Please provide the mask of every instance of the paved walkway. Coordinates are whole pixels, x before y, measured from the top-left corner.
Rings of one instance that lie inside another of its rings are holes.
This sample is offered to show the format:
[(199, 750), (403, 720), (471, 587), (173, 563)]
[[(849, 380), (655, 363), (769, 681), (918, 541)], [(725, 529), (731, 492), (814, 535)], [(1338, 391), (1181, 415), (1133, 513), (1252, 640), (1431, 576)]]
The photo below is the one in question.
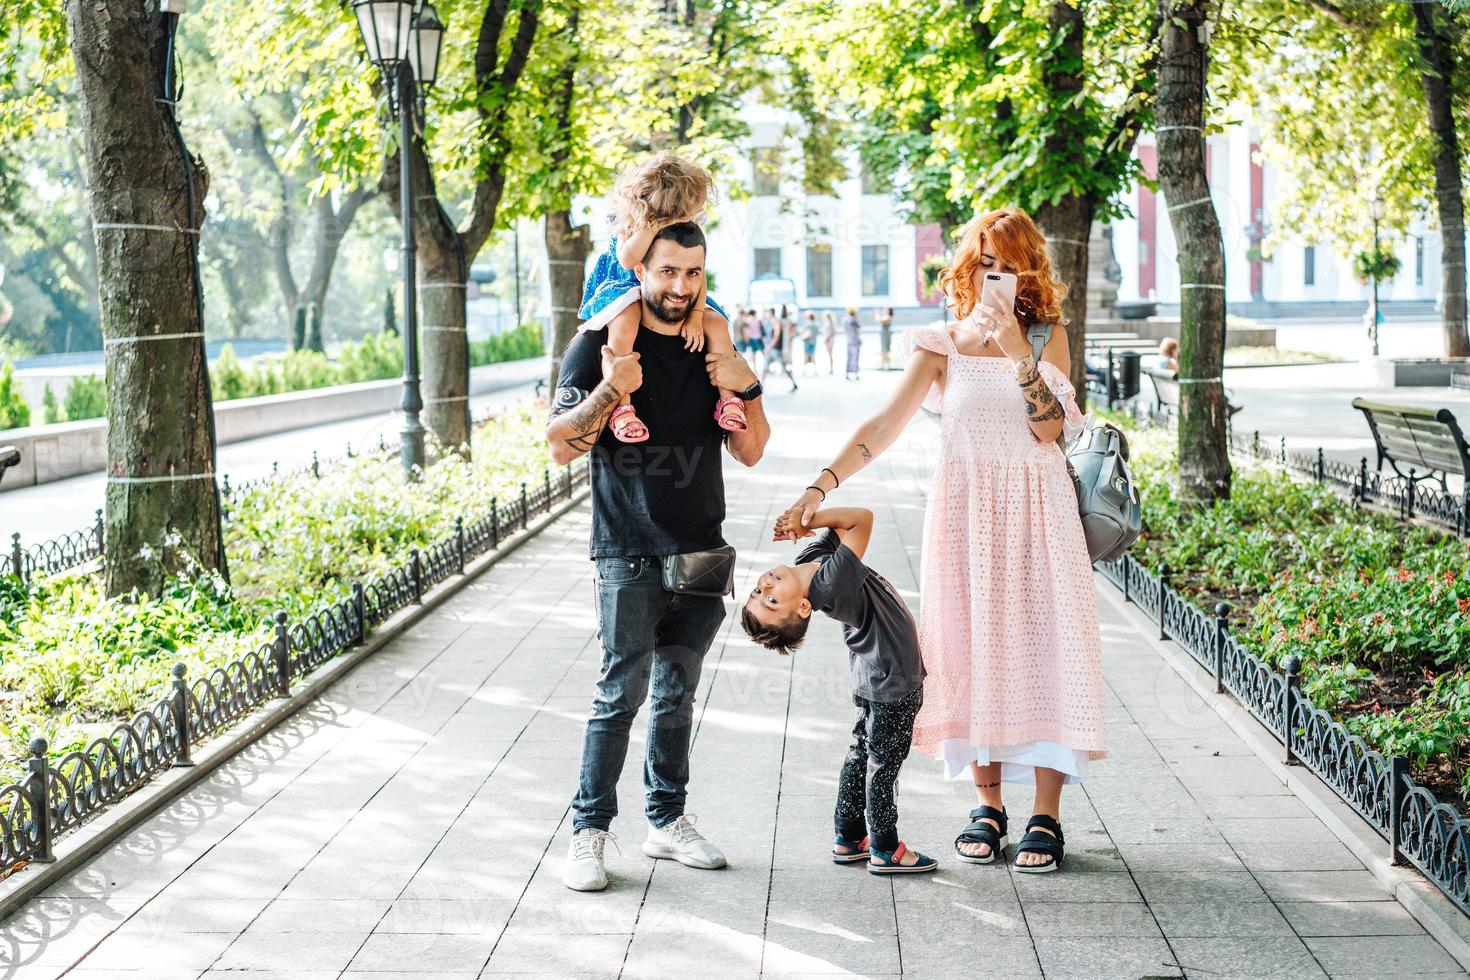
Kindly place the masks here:
[[(931, 760), (911, 758), (902, 781), (900, 832), (943, 863), (940, 873), (919, 879), (880, 879), (827, 861), (835, 780), (852, 719), (839, 631), (819, 623), (806, 648), (787, 660), (749, 644), (732, 615), (706, 661), (697, 714), (690, 810), (730, 857), (730, 869), (706, 873), (641, 856), (640, 730), (621, 784), (620, 851), (609, 849), (610, 891), (572, 894), (559, 883), (585, 714), (597, 667), (585, 509), (574, 513), (496, 567), (304, 712), (74, 877), (0, 927), (0, 977), (195, 977), (244, 970), (285, 977), (486, 976), (721, 978), (827, 975), (942, 977), (1383, 976), (1462, 975), (1454, 962), (1150, 649), (1107, 600), (1101, 604), (1112, 756), (1064, 798), (1069, 863), (1065, 873), (1031, 877), (952, 861), (948, 845), (973, 804), (966, 786), (942, 782)], [(821, 379), (794, 396), (773, 395), (778, 437), (759, 469), (730, 468), (730, 537), (744, 556), (739, 578), (790, 548), (765, 541), (771, 515), (802, 485), (839, 434), (837, 420), (859, 418), (893, 378), (874, 377), (857, 386)], [(914, 603), (923, 502), (919, 475), (935, 430), (921, 421), (897, 449), (843, 489), (843, 503), (869, 503), (879, 514), (871, 559)], [(1028, 795), (1012, 793), (1011, 811), (1024, 818)]]

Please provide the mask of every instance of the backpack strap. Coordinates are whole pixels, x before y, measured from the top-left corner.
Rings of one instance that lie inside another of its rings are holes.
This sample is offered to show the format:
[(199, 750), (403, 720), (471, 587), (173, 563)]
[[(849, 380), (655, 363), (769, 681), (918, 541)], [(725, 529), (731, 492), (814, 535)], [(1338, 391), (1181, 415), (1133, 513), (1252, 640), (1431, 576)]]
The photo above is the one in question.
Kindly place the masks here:
[(1054, 326), (1051, 322), (1044, 323), (1034, 323), (1028, 327), (1027, 337), (1032, 347), (1032, 355), (1038, 366), (1041, 364), (1043, 351), (1053, 332)]

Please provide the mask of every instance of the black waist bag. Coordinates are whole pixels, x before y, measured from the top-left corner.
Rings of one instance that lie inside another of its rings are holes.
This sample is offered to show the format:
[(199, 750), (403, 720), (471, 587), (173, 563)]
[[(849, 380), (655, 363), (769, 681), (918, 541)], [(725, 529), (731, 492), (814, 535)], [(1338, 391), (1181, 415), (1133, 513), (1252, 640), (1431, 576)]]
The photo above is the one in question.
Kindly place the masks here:
[(736, 552), (732, 546), (724, 545), (715, 549), (661, 557), (662, 583), (665, 590), (678, 594), (708, 597), (719, 597), (733, 594), (734, 565)]

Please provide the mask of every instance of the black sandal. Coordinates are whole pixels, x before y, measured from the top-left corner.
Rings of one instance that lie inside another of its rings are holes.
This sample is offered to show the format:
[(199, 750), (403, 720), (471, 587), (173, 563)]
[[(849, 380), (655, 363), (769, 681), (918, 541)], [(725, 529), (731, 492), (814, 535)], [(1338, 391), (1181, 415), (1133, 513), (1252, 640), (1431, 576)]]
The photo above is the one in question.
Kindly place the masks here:
[[(1007, 817), (1003, 809), (999, 810), (988, 806), (982, 806), (970, 812), (970, 822), (955, 840), (955, 852), (960, 861), (975, 864), (988, 864), (993, 862), (1007, 845)], [(982, 856), (968, 854), (960, 849), (960, 844), (988, 844), (989, 852)], [(993, 820), (999, 824), (999, 829), (986, 821)]]
[[(1032, 815), (1027, 824), (1027, 832), (1021, 839), (1016, 852), (1017, 857), (1025, 853), (1037, 853), (1050, 856), (1053, 860), (1039, 865), (1023, 865), (1018, 862), (1013, 864), (1014, 870), (1020, 873), (1046, 873), (1061, 869), (1064, 857), (1064, 839), (1060, 823), (1050, 816), (1043, 814)], [(1040, 827), (1052, 832), (1032, 831), (1031, 827)]]

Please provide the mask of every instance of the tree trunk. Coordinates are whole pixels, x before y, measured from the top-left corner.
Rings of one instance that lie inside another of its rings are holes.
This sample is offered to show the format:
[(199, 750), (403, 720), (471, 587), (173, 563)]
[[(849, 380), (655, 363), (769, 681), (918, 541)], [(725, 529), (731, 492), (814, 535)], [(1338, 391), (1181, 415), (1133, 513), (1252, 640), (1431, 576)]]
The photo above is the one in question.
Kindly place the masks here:
[(587, 226), (572, 228), (569, 209), (564, 208), (548, 213), (545, 218), (544, 236), (548, 259), (551, 302), (551, 361), (548, 392), (555, 392), (562, 354), (576, 334), (579, 320), (577, 315), (583, 288), (586, 260), (592, 249), (590, 230)]
[(1181, 288), (1181, 326), (1179, 364), (1180, 396), (1178, 435), (1178, 460), (1181, 488), (1185, 500), (1204, 505), (1229, 496), (1231, 471), (1228, 455), (1227, 407), (1222, 378), (1226, 322), (1224, 280), (1225, 268), (1221, 233), (1208, 186), (1203, 135), (1206, 50), (1198, 35), (1198, 26), (1205, 23), (1207, 0), (1160, 0), (1160, 14), (1164, 20), (1157, 87), (1156, 116), (1158, 178), (1176, 240)]
[[(174, 97), (165, 82), (168, 59), (168, 18), (136, 0), (69, 0), (66, 5), (81, 104), (93, 223), (97, 230), (98, 266), (108, 385), (108, 484), (106, 494), (106, 575), (109, 594), (160, 591), (165, 575), (193, 559), (205, 567), (225, 570), (215, 472), (213, 420), (204, 344), (198, 253), (207, 175), (198, 161), (191, 160), (164, 101)], [(180, 537), (176, 546), (167, 543), (171, 531)]]
[[(1068, 194), (1053, 204), (1043, 205), (1033, 217), (1048, 239), (1056, 277), (1069, 288), (1062, 309), (1067, 321), (1070, 361), (1070, 378), (1081, 406), (1086, 404), (1086, 375), (1084, 357), (1086, 334), (1086, 286), (1088, 271), (1088, 242), (1095, 206), (1089, 197)], [(1053, 104), (1065, 105), (1083, 91), (1085, 25), (1082, 5), (1054, 0), (1049, 10), (1049, 29), (1056, 46), (1043, 67), (1043, 83)], [(1080, 110), (1059, 117), (1045, 141), (1045, 159), (1085, 159), (1089, 150)]]
[(320, 353), (324, 353), (324, 346), (322, 332), (322, 303), (314, 300), (306, 305), (306, 325), (304, 349)]
[(1087, 241), (1093, 221), (1094, 206), (1090, 198), (1067, 194), (1055, 204), (1042, 207), (1034, 217), (1047, 239), (1055, 277), (1067, 286), (1068, 290), (1062, 304), (1063, 315), (1066, 319), (1070, 362), (1070, 380), (1076, 391), (1080, 407), (1084, 407), (1087, 392), (1084, 356), (1086, 340), (1086, 284), (1089, 268)]
[(1464, 201), (1457, 133), (1452, 107), (1452, 80), (1451, 51), (1455, 26), (1436, 2), (1411, 4), (1415, 25), (1415, 35), (1422, 61), (1420, 75), (1432, 137), (1435, 142), (1434, 156), (1435, 192), (1442, 244), (1441, 273), (1442, 326), (1446, 357), (1470, 357), (1470, 340), (1467, 336)]

